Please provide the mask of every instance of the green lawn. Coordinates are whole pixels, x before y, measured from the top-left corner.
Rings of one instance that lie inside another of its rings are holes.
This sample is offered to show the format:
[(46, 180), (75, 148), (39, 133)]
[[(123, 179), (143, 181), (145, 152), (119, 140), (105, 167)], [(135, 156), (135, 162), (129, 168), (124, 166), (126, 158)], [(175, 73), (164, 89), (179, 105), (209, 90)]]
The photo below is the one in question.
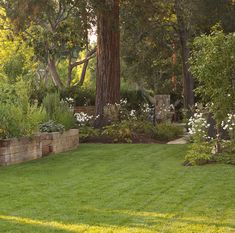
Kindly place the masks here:
[(25, 233), (60, 232), (109, 233), (155, 233), (160, 232), (169, 233), (197, 232), (204, 233), (224, 233), (235, 232), (235, 167), (221, 164), (196, 167), (185, 167), (181, 166), (187, 147), (183, 145), (82, 145), (77, 151), (56, 155), (19, 165), (4, 168), (0, 168), (0, 232)]

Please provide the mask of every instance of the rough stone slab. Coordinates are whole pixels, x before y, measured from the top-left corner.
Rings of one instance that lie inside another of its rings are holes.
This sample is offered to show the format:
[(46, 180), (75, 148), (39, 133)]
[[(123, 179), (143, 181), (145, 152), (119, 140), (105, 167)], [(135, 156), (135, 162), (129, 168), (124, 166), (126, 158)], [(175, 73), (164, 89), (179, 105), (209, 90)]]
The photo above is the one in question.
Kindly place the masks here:
[(179, 138), (181, 139), (177, 139), (169, 142), (166, 144), (187, 144), (188, 142), (184, 139), (186, 138)]

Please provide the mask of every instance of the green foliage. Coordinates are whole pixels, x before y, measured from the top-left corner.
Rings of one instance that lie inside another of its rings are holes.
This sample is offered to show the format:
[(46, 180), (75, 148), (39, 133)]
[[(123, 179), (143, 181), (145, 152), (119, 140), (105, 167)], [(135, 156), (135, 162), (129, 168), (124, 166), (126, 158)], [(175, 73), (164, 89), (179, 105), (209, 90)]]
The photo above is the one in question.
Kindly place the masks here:
[(64, 132), (65, 128), (62, 124), (58, 124), (55, 122), (51, 120), (47, 121), (49, 122), (45, 122), (39, 125), (39, 128), (40, 132), (45, 132), (49, 133), (54, 132), (62, 132), (60, 133)]
[(130, 127), (130, 123), (127, 121), (122, 121), (122, 122), (106, 126), (107, 127), (104, 127), (102, 131), (102, 135), (103, 135), (107, 136), (112, 137), (114, 142), (122, 142), (131, 143), (132, 141), (132, 131)]
[(26, 79), (28, 79), (35, 75), (37, 64), (34, 59), (34, 51), (28, 46), (23, 38), (19, 35), (14, 34), (13, 28), (8, 18), (5, 17), (5, 13), (0, 7), (0, 42), (1, 40), (0, 47), (0, 76), (4, 77), (11, 83), (17, 82), (17, 78), (22, 76)]
[(229, 141), (222, 141), (223, 153), (219, 154), (215, 157), (216, 161), (219, 162), (227, 164), (235, 165), (235, 141), (233, 140)]
[(85, 141), (86, 139), (90, 137), (99, 136), (100, 134), (100, 130), (98, 129), (96, 129), (90, 126), (82, 126), (84, 127), (79, 127), (79, 138), (81, 141)]
[(154, 137), (155, 133), (156, 133), (156, 129), (152, 123), (146, 120), (145, 121), (141, 120), (131, 120), (126, 122), (128, 123), (130, 128), (132, 131), (137, 133), (151, 135), (149, 136)]
[(215, 144), (211, 143), (205, 142), (203, 143), (195, 143), (191, 144), (190, 148), (186, 155), (184, 165), (202, 165), (212, 162), (213, 156), (212, 152), (213, 146)]
[(138, 110), (143, 102), (146, 102), (146, 99), (144, 98), (142, 92), (138, 90), (134, 90), (126, 87), (127, 88), (122, 87), (124, 88), (121, 88), (121, 99), (127, 100), (127, 103), (125, 107), (129, 110), (136, 109), (134, 110)]
[(180, 126), (175, 125), (170, 123), (159, 123), (161, 124), (157, 124), (156, 129), (155, 138), (161, 141), (169, 141), (177, 138), (183, 135), (183, 128)]
[(192, 53), (191, 62), (191, 70), (193, 74), (199, 85), (195, 92), (203, 99), (204, 103), (209, 103), (209, 109), (217, 123), (217, 125), (220, 125), (222, 121), (226, 118), (228, 113), (230, 113), (235, 101), (235, 82), (234, 78), (235, 72), (235, 35), (234, 33), (226, 35), (219, 29), (215, 27), (210, 35), (204, 35), (195, 39), (194, 44), (194, 48)]
[(65, 128), (67, 130), (73, 128), (75, 125), (75, 120), (72, 109), (70, 109), (69, 104), (64, 101), (61, 101), (59, 93), (48, 93), (43, 100), (42, 106), (43, 106), (47, 114), (47, 121), (52, 120), (59, 124), (62, 124)]
[(1, 83), (0, 88), (1, 88), (0, 97), (0, 138), (9, 138), (14, 137), (27, 136), (32, 134), (38, 130), (38, 126), (45, 118), (45, 111), (40, 107), (36, 104), (38, 103), (30, 104), (29, 97), (29, 85), (21, 80), (17, 82), (13, 85), (6, 83)]
[(94, 106), (95, 104), (95, 88), (91, 86), (89, 87), (83, 86), (85, 87), (80, 87), (76, 88), (76, 92), (74, 92), (74, 97), (76, 107), (77, 106)]

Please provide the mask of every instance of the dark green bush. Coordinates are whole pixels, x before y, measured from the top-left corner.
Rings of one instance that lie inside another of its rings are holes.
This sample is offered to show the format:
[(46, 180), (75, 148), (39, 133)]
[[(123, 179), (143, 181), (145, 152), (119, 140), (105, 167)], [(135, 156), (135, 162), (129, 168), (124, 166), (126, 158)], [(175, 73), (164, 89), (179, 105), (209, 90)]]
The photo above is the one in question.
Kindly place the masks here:
[(132, 130), (128, 121), (121, 121), (123, 122), (112, 124), (107, 126), (102, 129), (102, 135), (108, 136), (112, 138), (114, 142), (124, 142), (131, 143), (132, 141)]
[(99, 136), (100, 134), (100, 130), (89, 126), (82, 126), (84, 127), (79, 127), (79, 137), (81, 141), (83, 141), (87, 139), (89, 137)]
[(161, 141), (169, 141), (177, 138), (183, 135), (183, 128), (179, 126), (169, 123), (161, 123), (156, 126), (155, 138)]
[(146, 101), (145, 97), (142, 95), (141, 91), (137, 90), (137, 91), (135, 90), (121, 89), (121, 99), (125, 99), (127, 100), (127, 104), (126, 106), (129, 110), (136, 109), (134, 110), (139, 110), (140, 106)]

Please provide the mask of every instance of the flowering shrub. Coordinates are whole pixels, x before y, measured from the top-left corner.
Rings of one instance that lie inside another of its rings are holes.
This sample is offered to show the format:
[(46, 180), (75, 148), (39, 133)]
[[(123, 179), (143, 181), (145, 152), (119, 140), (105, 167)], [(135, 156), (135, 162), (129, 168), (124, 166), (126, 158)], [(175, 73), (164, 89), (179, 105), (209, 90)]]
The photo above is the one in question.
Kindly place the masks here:
[(208, 129), (210, 126), (211, 125), (207, 123), (207, 120), (203, 114), (200, 109), (196, 109), (196, 111), (192, 117), (190, 118), (188, 123), (189, 129), (189, 134), (194, 142), (202, 142), (209, 139), (209, 140), (211, 139), (208, 135)]
[(235, 114), (231, 113), (233, 114), (228, 114), (226, 119), (225, 120), (224, 122), (223, 120), (221, 125), (224, 130), (228, 131), (229, 135), (231, 140), (235, 140)]
[(74, 115), (76, 119), (76, 121), (79, 127), (80, 126), (86, 126), (91, 125), (93, 119), (94, 119), (93, 115), (88, 115), (87, 113), (81, 112), (79, 113), (75, 113)]
[(149, 105), (148, 103), (144, 103), (144, 104), (140, 106), (139, 118), (142, 120), (148, 120), (152, 122), (153, 122), (154, 116), (154, 108)]

